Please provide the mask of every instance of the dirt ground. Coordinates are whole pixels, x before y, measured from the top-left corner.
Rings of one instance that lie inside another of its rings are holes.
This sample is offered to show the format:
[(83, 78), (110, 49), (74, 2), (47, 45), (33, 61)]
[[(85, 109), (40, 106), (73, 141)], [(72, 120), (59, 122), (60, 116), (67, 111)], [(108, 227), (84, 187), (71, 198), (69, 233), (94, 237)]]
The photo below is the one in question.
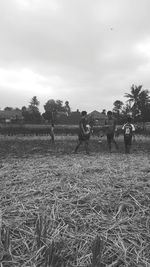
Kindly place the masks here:
[(119, 150), (108, 153), (105, 137), (100, 144), (97, 138), (92, 138), (90, 144), (91, 156), (86, 155), (82, 146), (77, 155), (72, 153), (76, 143), (76, 137), (56, 137), (55, 147), (51, 143), (49, 137), (42, 137), (1, 137), (0, 164), (0, 182), (1, 192), (0, 196), (1, 238), (0, 246), (1, 250), (0, 257), (1, 266), (85, 266), (133, 266), (146, 267), (150, 266), (150, 145), (150, 137), (137, 137), (133, 144), (131, 155), (124, 154), (124, 147), (122, 138), (117, 139)]

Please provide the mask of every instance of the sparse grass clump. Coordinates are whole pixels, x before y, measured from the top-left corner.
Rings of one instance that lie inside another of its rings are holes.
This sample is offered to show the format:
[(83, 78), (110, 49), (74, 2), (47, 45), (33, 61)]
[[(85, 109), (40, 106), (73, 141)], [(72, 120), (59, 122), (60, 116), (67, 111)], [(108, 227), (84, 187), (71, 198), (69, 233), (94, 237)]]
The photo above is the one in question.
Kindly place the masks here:
[[(96, 146), (96, 140), (92, 140), (93, 148), (92, 156), (86, 156), (82, 152), (76, 155), (71, 154), (75, 141), (63, 139), (61, 146), (61, 140), (57, 140), (55, 148), (51, 146), (49, 140), (23, 140), (16, 140), (12, 144), (12, 140), (2, 141), (1, 160), (1, 174), (0, 185), (1, 189), (0, 205), (0, 262), (2, 267), (27, 267), (31, 266), (48, 267), (97, 267), (114, 266), (148, 267), (150, 263), (150, 184), (149, 175), (150, 171), (149, 162), (150, 156), (136, 145), (132, 154), (127, 156), (121, 152), (108, 154), (105, 144), (93, 151)], [(6, 147), (13, 144), (13, 149), (8, 148), (9, 154)], [(119, 141), (122, 148), (123, 144)]]

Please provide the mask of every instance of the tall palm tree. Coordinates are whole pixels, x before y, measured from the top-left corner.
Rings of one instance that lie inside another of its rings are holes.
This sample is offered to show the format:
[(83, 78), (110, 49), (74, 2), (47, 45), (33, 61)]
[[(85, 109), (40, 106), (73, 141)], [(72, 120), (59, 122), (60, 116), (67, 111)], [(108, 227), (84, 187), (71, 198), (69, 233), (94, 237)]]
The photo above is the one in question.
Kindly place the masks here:
[(125, 93), (125, 97), (129, 98), (128, 99), (128, 101), (130, 104), (134, 104), (132, 106), (133, 116), (137, 116), (136, 115), (139, 111), (139, 101), (142, 88), (142, 85), (137, 86), (133, 84), (131, 87), (131, 93)]
[(37, 98), (36, 96), (33, 96), (30, 102), (29, 107), (28, 107), (30, 112), (39, 112), (39, 108), (38, 107), (40, 103)]
[(150, 99), (149, 92), (148, 90), (145, 90), (141, 91), (141, 92), (139, 96), (139, 107), (140, 105), (142, 109), (142, 106), (146, 106), (150, 103)]
[(131, 87), (131, 93), (127, 94), (126, 92), (125, 97), (129, 98), (128, 99), (127, 103), (132, 104), (131, 108), (133, 115), (134, 118), (138, 116), (140, 116), (143, 122), (145, 120), (145, 116), (146, 112), (147, 109), (150, 104), (150, 100), (149, 91), (147, 90), (142, 90), (142, 85), (137, 86), (133, 85)]
[(38, 107), (40, 103), (38, 99), (37, 100), (37, 96), (33, 96), (30, 102), (30, 105)]
[(144, 120), (145, 114), (147, 110), (150, 103), (150, 99), (149, 92), (148, 90), (144, 90), (140, 93), (139, 97), (139, 101), (138, 104), (141, 114), (142, 119)]

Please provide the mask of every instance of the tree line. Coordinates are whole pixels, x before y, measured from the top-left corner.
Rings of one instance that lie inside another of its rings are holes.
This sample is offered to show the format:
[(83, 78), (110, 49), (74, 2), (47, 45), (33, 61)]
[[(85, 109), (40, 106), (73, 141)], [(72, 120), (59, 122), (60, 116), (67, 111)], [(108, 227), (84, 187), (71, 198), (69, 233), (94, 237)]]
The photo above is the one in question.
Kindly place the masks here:
[(45, 121), (49, 122), (53, 121), (55, 122), (58, 114), (63, 114), (67, 116), (71, 113), (71, 110), (69, 105), (69, 101), (65, 101), (65, 103), (62, 102), (64, 101), (51, 99), (46, 102), (44, 106), (44, 113), (41, 113), (39, 109), (40, 102), (39, 101), (37, 97), (38, 96), (33, 96), (27, 107), (25, 106), (24, 106), (20, 109), (18, 108), (6, 107), (5, 106), (4, 111), (20, 111), (23, 117), (23, 121), (26, 123), (41, 123)]
[[(113, 108), (112, 110), (114, 115), (119, 123), (123, 123), (126, 119), (127, 115), (129, 115), (133, 117), (134, 122), (150, 122), (150, 95), (149, 90), (145, 90), (141, 84), (137, 86), (133, 84), (130, 89), (130, 93), (125, 93), (124, 97), (126, 98), (125, 104), (120, 100), (116, 100), (113, 104)], [(41, 123), (45, 121), (50, 122), (53, 120), (55, 122), (59, 114), (64, 114), (64, 116), (69, 116), (71, 113), (71, 109), (68, 101), (63, 102), (62, 100), (57, 100), (51, 99), (46, 102), (44, 106), (44, 113), (41, 114), (39, 107), (40, 103), (37, 96), (33, 96), (28, 106), (23, 106), (20, 110), (19, 108), (5, 107), (3, 111), (13, 111), (11, 110), (21, 111), (23, 117), (24, 123)], [(106, 115), (106, 111), (104, 108), (101, 113)]]

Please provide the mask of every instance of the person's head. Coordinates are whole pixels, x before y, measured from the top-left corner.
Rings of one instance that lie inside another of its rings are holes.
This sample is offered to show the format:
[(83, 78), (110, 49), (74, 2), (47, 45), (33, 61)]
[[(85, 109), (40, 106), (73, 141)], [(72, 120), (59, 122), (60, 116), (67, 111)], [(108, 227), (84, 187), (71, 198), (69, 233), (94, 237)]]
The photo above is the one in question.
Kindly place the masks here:
[(108, 111), (107, 114), (108, 118), (111, 118), (112, 116), (112, 111)]
[(82, 117), (86, 117), (87, 113), (86, 111), (82, 111), (81, 114)]
[(132, 120), (131, 116), (128, 116), (127, 118), (127, 122), (130, 123), (132, 122)]

